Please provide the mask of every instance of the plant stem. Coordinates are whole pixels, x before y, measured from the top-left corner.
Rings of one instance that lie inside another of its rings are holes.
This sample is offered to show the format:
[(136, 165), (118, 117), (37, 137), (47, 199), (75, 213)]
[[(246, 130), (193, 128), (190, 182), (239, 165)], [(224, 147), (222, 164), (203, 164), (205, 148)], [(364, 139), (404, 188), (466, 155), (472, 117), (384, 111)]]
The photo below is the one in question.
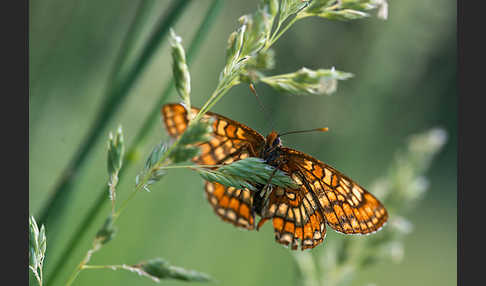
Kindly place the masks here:
[(116, 213), (114, 213), (113, 218), (113, 223), (115, 223), (119, 216), (126, 207), (129, 201), (131, 201), (134, 197), (143, 187), (146, 182), (146, 181), (144, 182), (135, 188), (135, 189), (129, 196), (121, 205)]
[(88, 263), (91, 258), (92, 254), (98, 250), (102, 246), (96, 238), (93, 243), (93, 247), (89, 250), (87, 252), (84, 258), (83, 259), (78, 265), (69, 278), (67, 284), (66, 282), (66, 286), (68, 286), (72, 284), (75, 280), (85, 265), (87, 263)]
[(290, 20), (284, 28), (280, 30), (280, 22), (279, 25), (277, 27), (276, 34), (272, 35), (271, 40), (270, 38), (269, 44), (265, 47), (264, 51), (267, 50), (292, 26), (299, 18), (297, 16)]
[[(135, 188), (135, 189), (129, 196), (121, 205), (117, 212), (113, 216), (113, 224), (115, 223), (128, 204), (135, 196), (141, 189), (145, 188), (146, 183), (149, 181), (152, 172), (156, 170), (161, 163), (168, 159), (171, 153), (175, 148), (180, 140), (180, 136), (179, 138), (164, 154), (159, 160), (145, 175), (142, 180)], [(93, 248), (86, 253), (85, 257), (78, 265), (71, 275), (66, 285), (66, 286), (70, 286), (74, 281), (77, 277), (81, 270), (82, 270), (86, 263), (88, 263), (91, 257), (94, 252), (100, 249), (101, 243), (95, 238), (93, 242)]]
[(112, 216), (115, 212), (115, 187), (114, 185), (110, 185), (109, 188), (111, 204), (111, 210)]
[[(88, 263), (91, 258), (92, 254), (100, 249), (102, 245), (96, 237), (93, 242), (93, 247), (89, 250), (87, 252), (85, 256), (78, 265), (69, 278), (65, 286), (70, 286), (75, 280), (81, 271), (85, 269), (85, 265)], [(113, 214), (113, 224), (114, 224), (128, 204), (140, 190), (144, 187), (150, 176), (149, 177), (150, 171), (144, 178), (142, 182), (137, 185), (135, 189), (123, 203), (117, 212)]]
[(33, 273), (36, 279), (37, 280), (39, 285), (42, 286), (42, 270), (39, 275), (39, 273), (38, 273), (36, 269), (31, 266), (29, 266), (29, 267)]
[(41, 267), (41, 270), (39, 274), (39, 280), (40, 278), (39, 282), (39, 285), (42, 286), (43, 284), (43, 272)]
[(125, 265), (85, 265), (81, 268), (84, 269), (110, 269), (114, 270), (119, 269), (125, 269), (128, 267)]
[[(232, 64), (231, 68), (227, 74), (225, 74), (223, 78), (219, 83), (216, 89), (213, 93), (210, 98), (206, 103), (200, 110), (194, 119), (194, 121), (198, 121), (204, 114), (214, 106), (231, 87), (240, 83), (237, 72), (238, 68), (235, 67), (234, 63), (239, 63), (248, 55), (239, 55), (235, 61)], [(284, 33), (299, 19), (301, 19), (296, 16), (294, 16), (286, 25), (283, 29), (280, 30), (281, 25), (286, 19), (279, 20), (276, 27), (275, 32), (265, 46), (264, 51), (269, 49), (281, 36)]]
[[(69, 240), (52, 272), (49, 276), (46, 286), (54, 282), (59, 272), (71, 255), (76, 249), (84, 235), (100, 212), (104, 203), (108, 199), (106, 193), (109, 187), (104, 187), (95, 202), (88, 211), (84, 219)], [(174, 82), (172, 78), (161, 95), (158, 102), (147, 117), (138, 133), (135, 137), (131, 146), (128, 150), (123, 162), (124, 167), (120, 170), (119, 177), (121, 180), (126, 169), (128, 169), (135, 161), (132, 156), (140, 147), (152, 129), (155, 123), (158, 123), (158, 117), (160, 113), (160, 107), (167, 99), (174, 90)], [(200, 50), (200, 46), (202, 42), (206, 37), (224, 3), (222, 0), (213, 0), (213, 1), (206, 14), (204, 19), (190, 44), (187, 55), (187, 61), (189, 65), (192, 62)]]
[(108, 90), (109, 90), (116, 86), (117, 80), (122, 70), (128, 56), (133, 47), (137, 37), (140, 33), (140, 29), (144, 26), (144, 21), (148, 18), (147, 14), (151, 11), (154, 4), (155, 0), (140, 0), (134, 19), (125, 37), (120, 46), (119, 51), (113, 65), (113, 67), (108, 78)]
[(40, 217), (39, 222), (47, 226), (48, 223), (51, 230), (55, 228), (55, 224), (63, 211), (72, 192), (74, 181), (79, 172), (79, 170), (86, 160), (90, 152), (106, 126), (121, 104), (127, 96), (129, 92), (162, 41), (168, 33), (169, 29), (180, 16), (190, 0), (174, 1), (173, 6), (168, 11), (165, 17), (160, 22), (156, 30), (148, 41), (135, 65), (121, 83), (109, 91), (105, 104), (101, 108), (88, 134), (83, 141), (75, 155), (63, 172), (60, 180), (56, 186), (52, 195), (40, 213)]
[[(186, 59), (188, 66), (192, 63), (195, 57), (200, 50), (200, 45), (206, 38), (206, 36), (217, 17), (222, 7), (223, 0), (213, 0), (207, 11), (205, 16), (193, 38), (187, 51), (187, 55)], [(160, 108), (167, 100), (167, 99), (171, 94), (174, 89), (174, 81), (172, 78), (171, 80), (164, 90), (157, 103), (156, 103), (144, 122), (134, 141), (132, 150), (135, 151), (144, 140), (152, 129), (155, 124), (160, 122), (156, 119), (160, 119)]]
[(207, 101), (193, 120), (193, 122), (197, 122), (198, 120), (202, 118), (202, 116), (214, 106), (229, 89), (235, 85), (239, 83), (236, 77), (231, 79), (234, 80), (230, 83), (228, 79), (223, 79), (211, 96), (209, 100)]
[(122, 266), (120, 265), (85, 265), (81, 268), (84, 269), (114, 269), (119, 268)]
[(201, 168), (209, 168), (218, 167), (227, 166), (223, 164), (211, 165), (201, 165), (197, 164), (199, 165), (173, 165), (161, 167), (158, 169), (169, 169), (186, 168), (196, 168), (194, 169)]

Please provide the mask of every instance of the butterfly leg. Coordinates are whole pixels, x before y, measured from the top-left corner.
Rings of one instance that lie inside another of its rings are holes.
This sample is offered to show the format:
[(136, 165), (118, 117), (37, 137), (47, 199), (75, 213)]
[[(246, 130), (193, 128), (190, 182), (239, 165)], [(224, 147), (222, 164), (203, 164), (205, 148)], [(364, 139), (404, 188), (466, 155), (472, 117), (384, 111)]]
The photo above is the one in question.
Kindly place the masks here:
[[(269, 178), (269, 179), (260, 192), (260, 197), (264, 197), (262, 205), (263, 207), (261, 213), (265, 213), (265, 210), (268, 209), (269, 201), (270, 196), (273, 190), (273, 188), (270, 183), (279, 168), (280, 167), (276, 167)], [(262, 225), (269, 219), (267, 218), (261, 218), (258, 223), (256, 228), (257, 232)], [(266, 190), (267, 188), (271, 188), (270, 190)]]
[(270, 183), (278, 169), (276, 168), (275, 168), (267, 182), (260, 192), (259, 196), (264, 197), (263, 205), (263, 209), (264, 208), (268, 207), (268, 202), (270, 195), (273, 190), (273, 186)]

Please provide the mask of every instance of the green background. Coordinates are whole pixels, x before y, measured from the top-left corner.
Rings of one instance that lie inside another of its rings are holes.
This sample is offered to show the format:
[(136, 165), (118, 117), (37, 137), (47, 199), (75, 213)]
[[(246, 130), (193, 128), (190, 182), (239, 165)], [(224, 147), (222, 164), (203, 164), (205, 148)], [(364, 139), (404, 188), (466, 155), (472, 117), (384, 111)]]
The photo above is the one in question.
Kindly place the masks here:
[[(405, 238), (405, 259), (399, 264), (384, 262), (358, 273), (352, 285), (456, 285), (457, 199), (456, 169), (457, 157), (457, 106), (456, 7), (454, 1), (389, 1), (389, 20), (383, 21), (375, 18), (346, 22), (337, 22), (314, 18), (297, 22), (275, 45), (276, 67), (269, 74), (289, 73), (304, 66), (312, 69), (333, 67), (356, 75), (351, 79), (340, 82), (337, 92), (330, 96), (293, 96), (278, 93), (261, 84), (255, 86), (277, 132), (328, 126), (331, 132), (293, 135), (284, 138), (284, 145), (307, 153), (335, 167), (366, 187), (386, 173), (397, 151), (404, 147), (409, 136), (436, 127), (444, 128), (449, 136), (443, 151), (436, 157), (427, 174), (430, 185), (425, 197), (407, 216), (414, 225), (413, 232)], [(30, 75), (29, 120), (29, 213), (37, 216), (65, 167), (89, 129), (103, 99), (107, 78), (123, 37), (134, 14), (138, 0), (75, 1), (45, 0), (30, 2), (29, 31)], [(202, 179), (190, 170), (176, 170), (152, 187), (152, 191), (139, 194), (119, 219), (117, 237), (93, 257), (92, 264), (131, 264), (155, 257), (162, 257), (174, 264), (208, 273), (223, 285), (298, 285), (294, 261), (288, 250), (275, 243), (270, 223), (258, 232), (241, 231), (219, 219), (213, 212), (204, 196)], [(77, 176), (73, 194), (60, 221), (60, 228), (50, 231), (45, 276), (50, 271), (66, 242), (106, 183), (106, 140), (109, 131), (122, 124), (128, 146), (171, 76), (171, 60), (168, 45), (165, 41), (112, 120)], [(206, 101), (216, 85), (219, 73), (223, 66), (227, 37), (236, 28), (239, 15), (255, 12), (257, 1), (226, 1), (195, 62), (190, 67), (193, 105), (200, 106)], [(212, 110), (241, 122), (266, 135), (271, 130), (265, 116), (247, 86), (241, 85), (231, 90)], [(152, 285), (153, 281), (125, 271), (89, 270), (81, 273), (75, 285)], [(133, 189), (135, 176), (142, 169), (144, 159), (155, 144), (167, 137), (161, 122), (152, 132), (148, 141), (139, 152), (140, 160), (128, 170), (118, 189), (120, 202)], [(174, 28), (186, 48), (206, 11), (209, 1), (193, 1)], [(106, 216), (101, 214), (80, 246), (71, 256), (57, 284), (61, 285), (89, 247), (91, 239)], [(143, 41), (168, 6), (169, 1), (157, 1), (140, 36)], [(348, 239), (329, 230), (326, 241), (314, 251), (326, 251), (338, 239)], [(164, 285), (177, 285), (184, 282), (164, 281)], [(103, 214), (109, 214), (109, 203), (103, 208)], [(179, 101), (174, 93), (169, 101)]]

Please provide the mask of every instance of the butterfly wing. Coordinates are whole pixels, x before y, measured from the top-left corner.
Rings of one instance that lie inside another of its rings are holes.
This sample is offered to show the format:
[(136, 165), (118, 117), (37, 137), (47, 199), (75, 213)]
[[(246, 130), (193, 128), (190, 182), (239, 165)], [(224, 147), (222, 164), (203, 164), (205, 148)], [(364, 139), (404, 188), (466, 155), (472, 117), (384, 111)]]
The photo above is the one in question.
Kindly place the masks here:
[(323, 241), (326, 233), (325, 220), (318, 206), (318, 202), (304, 186), (297, 189), (286, 189), (278, 187), (273, 190), (269, 198), (268, 206), (265, 206), (262, 212), (262, 219), (258, 224), (257, 229), (261, 227), (266, 220), (272, 219), (276, 241), (282, 244), (290, 246), (294, 251), (300, 246), (302, 250), (315, 247)]
[(252, 209), (253, 197), (251, 191), (247, 189), (237, 189), (233, 187), (228, 187), (218, 183), (205, 181), (205, 191), (209, 202), (217, 215), (221, 217), (225, 221), (231, 223), (236, 226), (250, 230), (254, 230), (254, 213)]
[(366, 234), (378, 231), (384, 224), (387, 220), (388, 214), (385, 208), (378, 199), (355, 182), (332, 167), (304, 153), (288, 148), (281, 148), (287, 161), (289, 171), (294, 179), (318, 199), (320, 209), (324, 215), (328, 224), (336, 231), (347, 234)]
[[(258, 155), (265, 142), (265, 138), (260, 134), (252, 129), (240, 123), (215, 113), (207, 112), (203, 118), (203, 120), (213, 119), (213, 131), (209, 141), (199, 143), (201, 150), (200, 154), (192, 160), (196, 163), (204, 165), (227, 164), (250, 156), (254, 157)], [(205, 191), (208, 200), (217, 215), (225, 221), (231, 223), (236, 226), (250, 230), (254, 228), (254, 213), (252, 208), (253, 200), (253, 193), (246, 189), (241, 190), (226, 186), (213, 182), (205, 182)], [(185, 131), (189, 123), (189, 118), (186, 110), (181, 104), (167, 104), (162, 107), (162, 112), (165, 125), (168, 132), (172, 137), (178, 137)], [(191, 112), (195, 115), (199, 112), (199, 108), (192, 108)]]
[(332, 167), (304, 153), (288, 148), (281, 148), (281, 169), (292, 177), (295, 182), (301, 186), (297, 189), (284, 189), (278, 188), (270, 194), (268, 206), (264, 209), (262, 221), (258, 223), (258, 228), (268, 219), (272, 219), (277, 242), (287, 245), (291, 245), (292, 249), (297, 249), (300, 244), (302, 250), (315, 247), (323, 241), (326, 232), (325, 222), (333, 229), (344, 234), (367, 234), (378, 231), (387, 220), (388, 216), (386, 209), (374, 196), (356, 183)]
[[(226, 164), (248, 157), (254, 157), (258, 156), (260, 148), (262, 148), (265, 142), (265, 138), (260, 134), (254, 130), (240, 123), (215, 113), (207, 112), (203, 118), (203, 120), (213, 119), (213, 129), (211, 140), (199, 143), (201, 150), (200, 154), (192, 160), (196, 163), (205, 165)], [(162, 112), (166, 128), (169, 134), (173, 137), (178, 137), (186, 130), (189, 120), (186, 109), (181, 104), (167, 104), (162, 107)], [(199, 112), (199, 108), (192, 108), (193, 116)]]

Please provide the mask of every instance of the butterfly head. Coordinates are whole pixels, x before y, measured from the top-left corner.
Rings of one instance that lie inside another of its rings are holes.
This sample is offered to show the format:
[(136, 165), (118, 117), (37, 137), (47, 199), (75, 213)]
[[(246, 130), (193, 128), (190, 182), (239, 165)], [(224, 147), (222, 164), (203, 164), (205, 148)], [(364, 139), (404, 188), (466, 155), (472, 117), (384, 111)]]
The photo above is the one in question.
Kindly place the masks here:
[(273, 131), (267, 135), (266, 141), (262, 156), (267, 162), (273, 161), (274, 157), (276, 157), (276, 155), (278, 148), (282, 146), (279, 134), (277, 132)]
[(266, 140), (266, 144), (265, 149), (268, 150), (273, 150), (277, 148), (282, 146), (279, 134), (277, 132), (273, 131), (272, 132), (268, 134)]

